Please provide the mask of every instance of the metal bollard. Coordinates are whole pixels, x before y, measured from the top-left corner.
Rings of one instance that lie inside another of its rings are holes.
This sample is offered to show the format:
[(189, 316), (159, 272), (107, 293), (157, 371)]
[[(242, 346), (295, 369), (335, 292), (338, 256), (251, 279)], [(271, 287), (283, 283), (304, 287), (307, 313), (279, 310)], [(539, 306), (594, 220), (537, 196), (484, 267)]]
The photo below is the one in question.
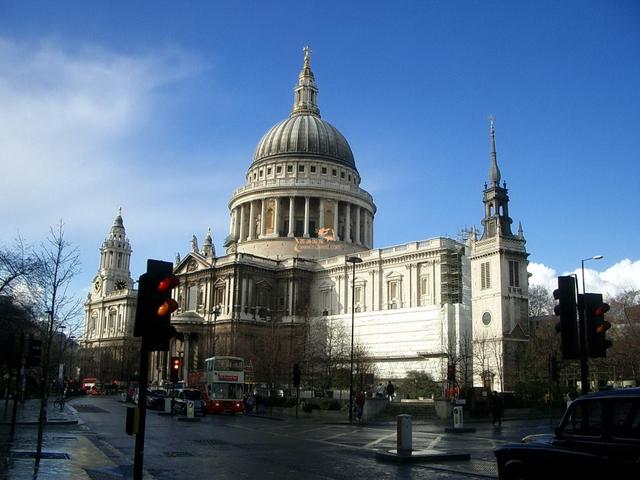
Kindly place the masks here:
[(397, 416), (397, 451), (398, 455), (411, 455), (412, 451), (412, 430), (411, 415), (403, 414)]

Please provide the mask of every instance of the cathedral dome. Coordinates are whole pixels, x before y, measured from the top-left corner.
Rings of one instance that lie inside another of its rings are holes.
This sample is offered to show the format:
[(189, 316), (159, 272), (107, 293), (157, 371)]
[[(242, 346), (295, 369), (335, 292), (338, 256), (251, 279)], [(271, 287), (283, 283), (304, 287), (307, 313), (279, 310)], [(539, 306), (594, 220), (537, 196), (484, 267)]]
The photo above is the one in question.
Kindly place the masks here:
[(319, 114), (311, 113), (293, 113), (290, 117), (273, 126), (261, 139), (256, 149), (253, 160), (254, 164), (274, 157), (293, 156), (313, 157), (335, 162), (356, 170), (353, 154), (345, 137), (330, 123), (320, 118)]

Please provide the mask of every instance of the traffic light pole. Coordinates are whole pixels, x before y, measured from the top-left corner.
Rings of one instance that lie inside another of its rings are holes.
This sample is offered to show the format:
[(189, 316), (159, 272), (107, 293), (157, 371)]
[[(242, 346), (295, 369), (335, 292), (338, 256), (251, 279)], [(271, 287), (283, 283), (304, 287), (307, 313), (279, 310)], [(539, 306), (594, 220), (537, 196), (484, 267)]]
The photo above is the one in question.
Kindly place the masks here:
[[(582, 395), (589, 393), (589, 383), (588, 379), (589, 375), (588, 360), (587, 330), (586, 327), (586, 306), (585, 297), (579, 295), (578, 297), (579, 311), (579, 331), (580, 359), (581, 381), (581, 387)], [(583, 286), (583, 292), (584, 290), (584, 284)]]
[(146, 413), (146, 402), (148, 382), (149, 358), (150, 351), (144, 337), (143, 336), (141, 348), (139, 384), (138, 398), (139, 420), (138, 430), (135, 443), (133, 477), (134, 480), (142, 480), (143, 476), (143, 462), (145, 435)]

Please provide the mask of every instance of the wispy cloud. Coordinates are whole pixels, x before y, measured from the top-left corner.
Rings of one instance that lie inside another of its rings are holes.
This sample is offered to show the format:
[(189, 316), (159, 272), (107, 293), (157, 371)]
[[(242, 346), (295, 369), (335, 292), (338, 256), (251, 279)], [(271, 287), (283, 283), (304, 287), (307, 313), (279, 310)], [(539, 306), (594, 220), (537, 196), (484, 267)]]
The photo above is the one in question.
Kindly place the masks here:
[[(601, 292), (607, 297), (614, 297), (625, 291), (632, 290), (640, 290), (640, 260), (633, 261), (629, 259), (623, 259), (602, 272), (589, 268), (585, 268), (585, 284), (587, 292)], [(571, 272), (558, 273), (553, 269), (543, 264), (531, 262), (528, 267), (528, 271), (531, 275), (530, 280), (530, 285), (541, 285), (552, 291), (557, 287), (557, 276), (575, 274), (577, 276), (581, 291), (582, 289), (582, 274), (581, 267)]]
[[(194, 219), (219, 208), (221, 218), (225, 218), (228, 192), (211, 191), (211, 178), (197, 166), (214, 155), (210, 152), (172, 152), (155, 145), (153, 139), (164, 134), (151, 131), (166, 111), (157, 106), (172, 101), (168, 89), (195, 76), (208, 67), (199, 57), (176, 47), (167, 47), (140, 54), (121, 54), (95, 47), (70, 48), (53, 41), (45, 41), (34, 44), (19, 43), (0, 38), (0, 190), (6, 201), (0, 202), (0, 221), (12, 237), (17, 229), (36, 239), (61, 217), (80, 236), (99, 230), (105, 234), (117, 206), (125, 206), (126, 221), (139, 235), (136, 241), (143, 242), (142, 234), (159, 221), (158, 216), (174, 208), (174, 230), (202, 228)], [(158, 191), (166, 191), (166, 197), (151, 205), (148, 200)], [(217, 169), (216, 180), (225, 182), (225, 172)], [(164, 201), (170, 207), (161, 211), (158, 207)], [(185, 204), (190, 204), (189, 215), (184, 214)], [(203, 192), (208, 190), (207, 200), (203, 202)], [(180, 205), (169, 198), (181, 199)]]

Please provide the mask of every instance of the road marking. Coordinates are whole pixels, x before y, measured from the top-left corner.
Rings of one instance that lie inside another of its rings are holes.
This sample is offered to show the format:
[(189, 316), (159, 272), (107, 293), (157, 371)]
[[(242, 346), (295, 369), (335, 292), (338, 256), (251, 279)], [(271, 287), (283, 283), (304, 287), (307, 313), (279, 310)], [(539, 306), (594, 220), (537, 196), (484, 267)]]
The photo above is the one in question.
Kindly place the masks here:
[(440, 441), (442, 437), (442, 435), (439, 435), (433, 439), (429, 444), (427, 448), (428, 449), (433, 449)]
[(397, 434), (395, 433), (396, 432), (383, 436), (375, 440), (364, 445), (365, 448), (370, 448), (378, 444), (383, 441), (395, 436)]

